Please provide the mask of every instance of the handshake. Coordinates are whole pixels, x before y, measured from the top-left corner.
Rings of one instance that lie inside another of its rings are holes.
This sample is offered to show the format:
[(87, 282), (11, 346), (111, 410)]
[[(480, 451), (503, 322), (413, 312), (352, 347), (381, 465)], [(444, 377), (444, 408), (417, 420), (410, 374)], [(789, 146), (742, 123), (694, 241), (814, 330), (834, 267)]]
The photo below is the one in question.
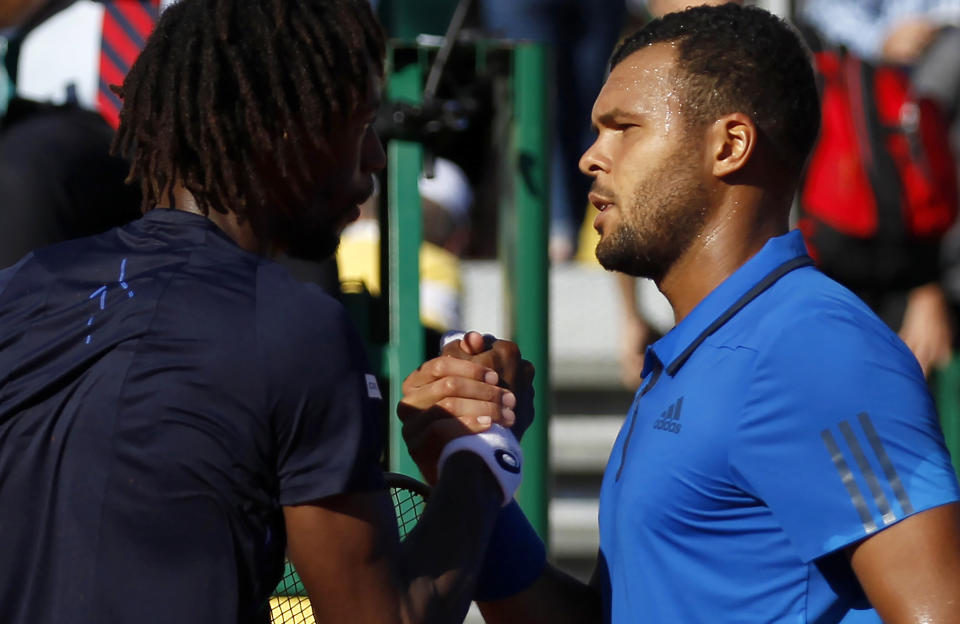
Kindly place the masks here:
[(518, 441), (533, 419), (533, 364), (521, 358), (517, 344), (474, 332), (447, 336), (440, 356), (428, 361), (407, 377), (403, 384), (403, 398), (396, 410), (403, 425), (402, 432), (409, 451), (424, 477), (432, 485), (436, 483), (448, 458), (458, 452), (472, 452), (484, 461), (501, 487), (504, 505), (509, 504), (521, 480), (523, 456)]

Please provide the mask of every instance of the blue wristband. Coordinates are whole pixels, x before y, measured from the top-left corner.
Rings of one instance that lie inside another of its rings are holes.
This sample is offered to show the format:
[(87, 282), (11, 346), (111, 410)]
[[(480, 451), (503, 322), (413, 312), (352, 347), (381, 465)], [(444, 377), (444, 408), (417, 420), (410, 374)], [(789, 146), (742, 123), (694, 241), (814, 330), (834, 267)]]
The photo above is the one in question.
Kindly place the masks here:
[(546, 563), (546, 550), (543, 542), (532, 527), (515, 500), (500, 511), (492, 532), (476, 588), (475, 601), (490, 601), (502, 599), (517, 594), (531, 585), (542, 573)]

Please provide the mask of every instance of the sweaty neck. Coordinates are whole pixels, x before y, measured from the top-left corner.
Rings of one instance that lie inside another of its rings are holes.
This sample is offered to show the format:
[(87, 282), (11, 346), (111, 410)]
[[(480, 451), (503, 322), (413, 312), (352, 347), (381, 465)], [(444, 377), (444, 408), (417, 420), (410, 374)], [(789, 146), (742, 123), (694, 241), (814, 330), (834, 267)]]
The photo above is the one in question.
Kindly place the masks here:
[(711, 211), (711, 216), (688, 250), (684, 253), (657, 284), (672, 306), (676, 324), (683, 320), (698, 303), (758, 252), (770, 238), (784, 234), (788, 231), (789, 201), (786, 206), (782, 200), (776, 200), (755, 187), (745, 187), (729, 193), (716, 209)]

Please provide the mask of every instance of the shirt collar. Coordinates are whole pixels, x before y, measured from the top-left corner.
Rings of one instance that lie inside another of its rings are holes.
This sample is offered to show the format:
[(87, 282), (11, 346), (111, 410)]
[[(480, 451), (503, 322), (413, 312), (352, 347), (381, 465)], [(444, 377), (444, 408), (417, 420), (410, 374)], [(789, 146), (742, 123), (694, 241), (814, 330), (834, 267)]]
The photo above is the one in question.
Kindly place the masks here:
[(149, 210), (138, 220), (133, 223), (142, 228), (165, 233), (173, 238), (198, 243), (207, 240), (208, 233), (212, 233), (238, 249), (242, 248), (222, 230), (219, 226), (206, 216), (177, 209), (156, 207)]
[(197, 226), (203, 229), (219, 230), (215, 223), (207, 217), (203, 215), (173, 208), (168, 208), (154, 207), (144, 213), (140, 219), (144, 224), (173, 224), (179, 226), (185, 225), (192, 226)]
[(642, 375), (645, 379), (656, 367), (665, 368), (668, 374), (674, 375), (700, 343), (738, 312), (741, 308), (784, 275), (796, 268), (812, 264), (800, 232), (795, 230), (784, 235), (772, 238), (766, 242), (762, 249), (712, 291), (677, 325), (662, 338), (648, 347)]

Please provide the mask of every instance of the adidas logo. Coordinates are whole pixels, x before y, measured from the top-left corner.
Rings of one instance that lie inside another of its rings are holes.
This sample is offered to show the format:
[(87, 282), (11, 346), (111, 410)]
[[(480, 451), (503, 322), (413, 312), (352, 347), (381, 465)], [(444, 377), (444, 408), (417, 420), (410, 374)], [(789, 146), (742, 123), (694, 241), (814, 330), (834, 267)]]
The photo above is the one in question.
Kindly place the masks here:
[(654, 422), (653, 429), (679, 434), (681, 430), (680, 416), (683, 401), (683, 397), (681, 397), (669, 407), (661, 414), (659, 419)]

